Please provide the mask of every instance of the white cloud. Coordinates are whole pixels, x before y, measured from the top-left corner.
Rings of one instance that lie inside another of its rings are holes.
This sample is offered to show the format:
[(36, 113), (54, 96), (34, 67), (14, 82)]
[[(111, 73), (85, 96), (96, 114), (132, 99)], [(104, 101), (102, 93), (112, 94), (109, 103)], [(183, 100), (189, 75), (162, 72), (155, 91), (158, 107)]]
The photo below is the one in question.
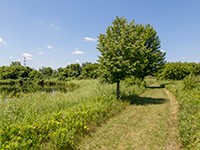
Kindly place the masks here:
[(11, 56), (10, 55), (9, 59), (13, 59), (15, 57)]
[(26, 58), (27, 60), (31, 60), (33, 56), (32, 55), (27, 53), (23, 53), (22, 56)]
[(85, 53), (85, 52), (78, 50), (77, 50), (72, 53), (75, 55), (81, 55)]
[(4, 39), (0, 37), (0, 46), (3, 45), (7, 45), (7, 43)]
[(88, 37), (84, 37), (84, 41), (89, 42), (96, 42), (98, 40), (96, 38)]
[(77, 59), (76, 62), (77, 63), (79, 63), (81, 61)]
[(53, 23), (52, 22), (49, 26), (51, 29), (55, 31), (55, 30), (59, 30), (61, 28), (59, 27)]
[(50, 45), (47, 45), (45, 46), (49, 49), (50, 49), (54, 48)]

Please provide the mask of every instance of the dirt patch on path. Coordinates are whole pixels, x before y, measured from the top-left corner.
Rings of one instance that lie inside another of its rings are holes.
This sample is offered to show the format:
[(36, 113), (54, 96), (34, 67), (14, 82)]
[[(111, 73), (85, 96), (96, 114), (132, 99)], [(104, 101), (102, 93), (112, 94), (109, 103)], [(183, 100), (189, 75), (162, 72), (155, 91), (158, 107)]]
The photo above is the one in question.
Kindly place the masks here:
[(170, 104), (170, 113), (171, 115), (169, 119), (170, 131), (171, 129), (169, 137), (169, 142), (166, 147), (167, 150), (181, 150), (182, 148), (181, 143), (180, 145), (180, 141), (177, 135), (178, 135), (178, 123), (177, 119), (178, 107), (178, 102), (173, 94), (171, 93), (166, 89), (164, 89), (164, 90), (168, 97)]

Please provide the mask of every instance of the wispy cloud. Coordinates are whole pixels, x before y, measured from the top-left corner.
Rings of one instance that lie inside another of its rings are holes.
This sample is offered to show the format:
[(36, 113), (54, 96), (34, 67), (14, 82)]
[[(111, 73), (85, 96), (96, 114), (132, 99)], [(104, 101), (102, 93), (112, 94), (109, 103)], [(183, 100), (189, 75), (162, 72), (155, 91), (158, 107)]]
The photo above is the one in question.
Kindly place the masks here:
[(51, 29), (55, 31), (55, 30), (59, 30), (61, 28), (59, 27), (53, 23), (52, 22), (49, 26)]
[(15, 57), (11, 56), (10, 55), (9, 59), (13, 59)]
[(98, 40), (96, 38), (88, 37), (84, 37), (84, 41), (89, 42), (96, 42)]
[(44, 53), (45, 52), (39, 51), (38, 54), (43, 55)]
[(46, 48), (50, 49), (54, 48), (50, 45), (46, 45)]
[(81, 61), (77, 59), (76, 62), (77, 63), (79, 63)]
[(78, 50), (75, 51), (71, 54), (78, 55), (83, 55), (85, 52)]
[(38, 48), (37, 50), (37, 54), (43, 55), (44, 54), (43, 50), (44, 51), (42, 48)]
[(0, 46), (3, 45), (7, 45), (7, 43), (4, 39), (0, 37)]
[(21, 55), (27, 59), (27, 60), (31, 60), (33, 56), (34, 55), (32, 55), (28, 53), (24, 53)]

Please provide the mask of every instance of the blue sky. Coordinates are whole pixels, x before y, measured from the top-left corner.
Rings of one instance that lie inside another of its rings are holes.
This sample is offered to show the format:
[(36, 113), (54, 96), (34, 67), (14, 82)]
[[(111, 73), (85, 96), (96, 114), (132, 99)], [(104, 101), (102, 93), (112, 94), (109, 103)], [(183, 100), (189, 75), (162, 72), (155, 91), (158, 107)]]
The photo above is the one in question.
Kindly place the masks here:
[(53, 68), (64, 67), (69, 64), (73, 63), (94, 62), (98, 59), (99, 52), (96, 48), (97, 42), (97, 38), (100, 33), (105, 33), (106, 28), (111, 25), (116, 16), (127, 18), (130, 21), (134, 19), (136, 23), (145, 24), (151, 24), (156, 30), (161, 41), (161, 49), (166, 51), (166, 61), (177, 61), (200, 62), (200, 0), (31, 0), (0, 0), (0, 66), (4, 65), (8, 65), (13, 61), (21, 61), (23, 64), (23, 57), (26, 57), (28, 66), (38, 69), (43, 66), (49, 66)]

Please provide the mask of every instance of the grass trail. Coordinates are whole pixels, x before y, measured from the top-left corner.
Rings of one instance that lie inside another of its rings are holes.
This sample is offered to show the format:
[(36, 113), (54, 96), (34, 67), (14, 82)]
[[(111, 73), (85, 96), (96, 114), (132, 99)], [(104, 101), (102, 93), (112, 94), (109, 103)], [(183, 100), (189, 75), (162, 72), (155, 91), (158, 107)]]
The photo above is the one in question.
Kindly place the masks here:
[(139, 97), (137, 99), (133, 99), (132, 105), (128, 106), (122, 113), (117, 116), (112, 118), (100, 127), (93, 133), (80, 144), (79, 149), (84, 150), (99, 150), (97, 149), (106, 150), (162, 150), (160, 149), (169, 150), (175, 150), (180, 149), (179, 143), (177, 139), (177, 124), (176, 119), (177, 107), (177, 103), (175, 99), (166, 89), (160, 88), (152, 87)]

